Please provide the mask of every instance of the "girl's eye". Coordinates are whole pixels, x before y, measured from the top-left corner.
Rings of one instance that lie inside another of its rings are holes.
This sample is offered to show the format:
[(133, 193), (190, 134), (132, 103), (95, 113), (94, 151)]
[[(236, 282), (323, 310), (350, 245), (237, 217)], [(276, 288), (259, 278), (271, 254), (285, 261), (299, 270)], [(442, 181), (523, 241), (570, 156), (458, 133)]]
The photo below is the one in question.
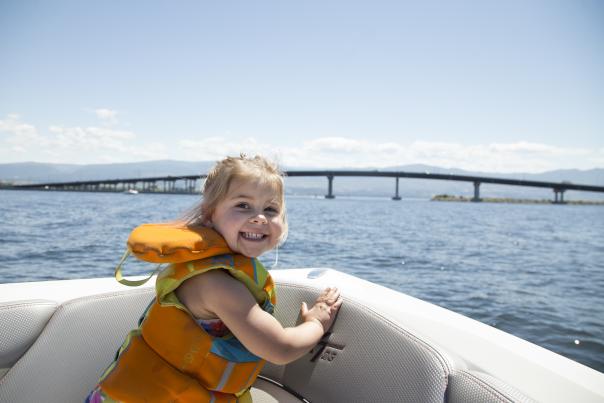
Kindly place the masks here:
[(265, 207), (265, 212), (272, 214), (278, 214), (279, 212), (277, 208), (273, 207), (267, 207), (266, 209)]
[(242, 202), (240, 203), (239, 203), (235, 206), (238, 208), (244, 209), (248, 209), (249, 208), (249, 204), (247, 203)]

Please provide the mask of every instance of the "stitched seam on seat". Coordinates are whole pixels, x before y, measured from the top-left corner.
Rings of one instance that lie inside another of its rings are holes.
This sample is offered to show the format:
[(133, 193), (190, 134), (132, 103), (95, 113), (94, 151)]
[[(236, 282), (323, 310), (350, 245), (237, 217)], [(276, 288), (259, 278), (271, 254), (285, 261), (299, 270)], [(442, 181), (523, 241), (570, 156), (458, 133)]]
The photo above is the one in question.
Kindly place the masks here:
[[(31, 342), (19, 357), (11, 365), (8, 370), (0, 380), (0, 386), (3, 384), (2, 380), (6, 379), (6, 375), (10, 372), (11, 368), (20, 360), (35, 343), (40, 334), (41, 334), (56, 311), (58, 306), (57, 304), (51, 301), (43, 300), (32, 300), (28, 301), (19, 302), (14, 304), (0, 306), (0, 311), (7, 312), (22, 309), (20, 308), (39, 307), (54, 307), (55, 309), (45, 318), (45, 322), (43, 326), (41, 331), (37, 335)], [(39, 301), (37, 303), (34, 301)]]
[(128, 295), (136, 295), (148, 293), (155, 297), (154, 289), (150, 288), (144, 288), (146, 289), (116, 291), (105, 293), (86, 296), (79, 297), (71, 300), (66, 301), (59, 306), (59, 309), (84, 301), (101, 300)]
[(0, 305), (0, 311), (6, 311), (21, 308), (27, 307), (44, 306), (52, 306), (56, 307), (60, 306), (58, 304), (51, 301), (45, 301), (39, 300), (39, 302), (34, 302), (37, 300), (33, 300), (30, 302), (19, 302), (14, 304), (4, 305)]
[(467, 377), (479, 384), (480, 386), (484, 387), (486, 391), (494, 395), (495, 398), (501, 398), (508, 402), (513, 403), (514, 399), (509, 396), (475, 375), (469, 372), (463, 371), (455, 371), (454, 376), (455, 374)]

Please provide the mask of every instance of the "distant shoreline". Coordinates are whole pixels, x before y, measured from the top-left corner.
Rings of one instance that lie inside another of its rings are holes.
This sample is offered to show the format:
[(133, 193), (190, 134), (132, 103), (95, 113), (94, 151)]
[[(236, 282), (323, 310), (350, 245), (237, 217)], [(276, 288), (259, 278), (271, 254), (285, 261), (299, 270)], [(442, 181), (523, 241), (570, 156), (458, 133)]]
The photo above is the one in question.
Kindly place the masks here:
[[(556, 203), (552, 200), (546, 199), (535, 199), (513, 198), (492, 198), (486, 197), (479, 199), (479, 202), (494, 203), (524, 204), (559, 204), (582, 205), (604, 205), (604, 200), (600, 201), (578, 200), (568, 200)], [(431, 198), (431, 201), (456, 202), (472, 202), (474, 201), (472, 197), (459, 196), (444, 194), (436, 195)]]

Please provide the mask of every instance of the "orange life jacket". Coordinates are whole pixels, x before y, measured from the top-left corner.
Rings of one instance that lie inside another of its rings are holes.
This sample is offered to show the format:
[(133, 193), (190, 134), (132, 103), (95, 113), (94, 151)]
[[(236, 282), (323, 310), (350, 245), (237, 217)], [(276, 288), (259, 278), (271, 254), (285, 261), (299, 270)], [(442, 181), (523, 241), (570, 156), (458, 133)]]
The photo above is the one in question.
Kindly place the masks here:
[[(148, 224), (138, 228), (132, 233), (128, 242), (129, 250), (144, 260), (156, 262), (174, 262), (159, 274), (156, 283), (156, 297), (141, 319), (140, 327), (130, 333), (118, 353), (118, 359), (104, 372), (99, 384), (103, 394), (113, 400), (123, 402), (238, 402), (251, 401), (249, 390), (266, 361), (248, 351), (232, 334), (222, 337), (215, 337), (209, 334), (195, 321), (193, 316), (177, 298), (174, 292), (183, 281), (210, 270), (221, 269), (225, 270), (245, 285), (265, 311), (272, 313), (276, 302), (274, 283), (267, 271), (257, 259), (230, 253), (223, 239), (210, 228), (189, 228)], [(173, 241), (180, 237), (179, 243)]]

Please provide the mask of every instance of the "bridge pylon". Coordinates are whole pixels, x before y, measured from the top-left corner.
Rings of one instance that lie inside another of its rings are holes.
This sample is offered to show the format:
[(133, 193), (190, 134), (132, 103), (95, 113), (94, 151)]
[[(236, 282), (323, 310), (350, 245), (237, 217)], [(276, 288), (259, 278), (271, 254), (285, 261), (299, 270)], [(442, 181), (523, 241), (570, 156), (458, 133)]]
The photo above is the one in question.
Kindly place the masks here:
[(564, 195), (565, 189), (554, 188), (553, 190), (554, 192), (554, 204), (564, 204)]
[(481, 201), (480, 196), (480, 184), (482, 184), (478, 181), (475, 181), (473, 182), (474, 186), (474, 197), (472, 198), (472, 202), (479, 202)]
[(399, 195), (399, 177), (394, 178), (396, 179), (395, 192), (395, 196), (392, 197), (392, 200), (400, 201), (401, 199), (401, 197)]
[(333, 175), (329, 175), (327, 176), (328, 182), (328, 194), (326, 195), (325, 196), (326, 199), (334, 199), (335, 197), (335, 195), (333, 193), (333, 180), (334, 176)]

